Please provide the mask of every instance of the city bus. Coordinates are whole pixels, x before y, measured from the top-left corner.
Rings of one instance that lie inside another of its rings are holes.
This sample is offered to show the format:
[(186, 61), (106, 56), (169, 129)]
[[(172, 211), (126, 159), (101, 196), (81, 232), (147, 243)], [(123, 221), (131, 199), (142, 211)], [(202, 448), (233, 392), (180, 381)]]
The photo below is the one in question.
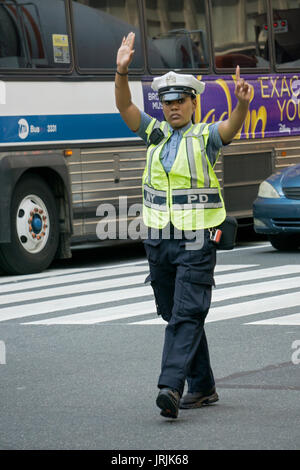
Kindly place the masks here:
[[(39, 272), (47, 268), (55, 258), (69, 258), (75, 248), (105, 246), (130, 240), (125, 228), (140, 218), (138, 211), (129, 211), (133, 207), (140, 207), (142, 200), (141, 181), (146, 159), (146, 144), (126, 127), (116, 108), (114, 98), (114, 80), (117, 51), (123, 37), (133, 30), (136, 36), (134, 59), (130, 67), (129, 76), (132, 99), (139, 108), (152, 116), (163, 119), (161, 104), (151, 88), (153, 77), (173, 70), (179, 73), (191, 73), (206, 83), (205, 92), (198, 98), (194, 121), (211, 123), (226, 119), (235, 107), (234, 87), (236, 66), (240, 65), (242, 77), (252, 84), (254, 90), (245, 123), (231, 144), (223, 147), (215, 169), (221, 185), (228, 214), (235, 216), (241, 224), (252, 218), (252, 207), (260, 182), (277, 170), (300, 161), (300, 0), (19, 0), (0, 0), (0, 267), (5, 273), (24, 274)], [(99, 224), (106, 222), (105, 237)]]

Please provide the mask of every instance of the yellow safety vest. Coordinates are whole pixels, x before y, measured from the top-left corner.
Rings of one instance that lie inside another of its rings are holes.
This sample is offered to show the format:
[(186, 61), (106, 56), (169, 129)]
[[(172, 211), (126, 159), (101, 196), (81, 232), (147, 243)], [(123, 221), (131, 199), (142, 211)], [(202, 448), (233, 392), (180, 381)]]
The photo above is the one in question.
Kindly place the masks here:
[(206, 154), (206, 147), (209, 134), (209, 124), (194, 124), (183, 134), (173, 166), (168, 174), (164, 169), (160, 157), (163, 147), (171, 135), (167, 121), (160, 122), (153, 118), (146, 130), (148, 138), (154, 128), (159, 128), (164, 132), (164, 137), (160, 143), (156, 145), (152, 144), (148, 146), (146, 166), (143, 175), (143, 219), (146, 226), (162, 230), (170, 221), (178, 230), (195, 230), (217, 226), (225, 220), (226, 213), (219, 183), (212, 166)]

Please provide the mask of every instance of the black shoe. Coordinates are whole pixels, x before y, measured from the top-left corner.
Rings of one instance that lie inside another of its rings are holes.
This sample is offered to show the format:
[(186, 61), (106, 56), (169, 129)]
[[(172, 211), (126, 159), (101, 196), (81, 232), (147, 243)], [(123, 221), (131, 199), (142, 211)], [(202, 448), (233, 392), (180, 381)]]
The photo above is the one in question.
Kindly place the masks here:
[(186, 409), (199, 408), (203, 406), (204, 405), (208, 405), (215, 402), (219, 400), (218, 393), (217, 395), (216, 390), (214, 386), (212, 389), (207, 392), (201, 392), (187, 393), (180, 401), (180, 409)]
[(159, 393), (157, 397), (156, 402), (157, 406), (162, 410), (160, 414), (165, 417), (170, 418), (177, 418), (180, 399), (180, 395), (178, 391), (174, 389), (168, 388), (162, 388)]

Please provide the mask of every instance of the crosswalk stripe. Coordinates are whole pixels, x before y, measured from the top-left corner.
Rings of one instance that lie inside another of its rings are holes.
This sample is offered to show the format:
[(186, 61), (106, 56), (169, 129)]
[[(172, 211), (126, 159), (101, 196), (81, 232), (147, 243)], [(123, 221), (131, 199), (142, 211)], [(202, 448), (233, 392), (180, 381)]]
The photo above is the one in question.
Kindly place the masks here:
[[(154, 300), (148, 301), (130, 304), (130, 312), (124, 313), (124, 305), (108, 308), (102, 308), (100, 307), (96, 310), (60, 316), (43, 320), (22, 323), (27, 325), (31, 324), (42, 325), (65, 324), (88, 324), (99, 323), (121, 319), (128, 317), (145, 315), (148, 314), (156, 314), (156, 309)], [(236, 270), (247, 267), (248, 268), (257, 265), (220, 265), (217, 269), (221, 272), (232, 270)], [(149, 293), (152, 293), (151, 289)]]
[(105, 307), (105, 303), (115, 301), (117, 297), (117, 300), (122, 300), (141, 297), (152, 294), (152, 290), (151, 286), (144, 286), (140, 287), (137, 287), (133, 289), (122, 289), (118, 291), (118, 295), (116, 296), (116, 291), (114, 291), (95, 293), (71, 297), (71, 299), (67, 297), (33, 303), (25, 306), (23, 305), (13, 306), (5, 308), (0, 312), (0, 321), (32, 316), (56, 312), (60, 312), (65, 310), (94, 305), (102, 304), (103, 308)]
[[(39, 290), (37, 294), (36, 290), (31, 290), (23, 292), (5, 292), (10, 295), (0, 296), (0, 297), (5, 305), (18, 302), (24, 302), (37, 299), (40, 301), (47, 298), (76, 294), (96, 291), (98, 292), (119, 287), (124, 287), (136, 284), (143, 284), (146, 276), (144, 269), (143, 268), (144, 274), (143, 275), (119, 277), (112, 279), (100, 280), (86, 282), (82, 282), (78, 284), (71, 284), (60, 286), (56, 285), (55, 289), (51, 288)], [(80, 279), (80, 276), (73, 276), (72, 281)], [(115, 295), (115, 299), (118, 300), (118, 292), (116, 289)], [(33, 289), (37, 289), (36, 285)], [(138, 270), (136, 267), (134, 271)]]
[(41, 273), (35, 274), (20, 275), (12, 276), (0, 276), (0, 285), (14, 283), (18, 284), (21, 283), (27, 284), (28, 281), (34, 280), (38, 280), (43, 278), (47, 278), (65, 276), (71, 276), (77, 273), (84, 273), (100, 272), (104, 271), (108, 274), (110, 270), (116, 270), (127, 267), (129, 268), (134, 267), (138, 265), (144, 265), (146, 269), (148, 265), (146, 260), (141, 261), (134, 261), (131, 263), (122, 263), (115, 265), (111, 265), (99, 267), (96, 266), (88, 268), (80, 268), (60, 269), (46, 270)]
[[(112, 288), (129, 286), (135, 284), (143, 284), (145, 278), (145, 274), (129, 277), (122, 277), (114, 279), (102, 280), (104, 281), (83, 282), (79, 284), (64, 286), (41, 290), (37, 293), (32, 291), (19, 293), (12, 293), (3, 300), (4, 305), (17, 302), (23, 302), (33, 300), (33, 298), (37, 298), (41, 301), (43, 299), (52, 297), (83, 293), (88, 292), (98, 292)], [(117, 290), (115, 293), (117, 298)], [(107, 294), (105, 292), (102, 296)]]
[[(278, 306), (283, 305), (285, 309), (292, 307), (299, 306), (300, 304), (300, 296), (294, 293), (289, 294), (285, 294), (244, 302), (217, 307), (212, 306), (206, 319), (206, 323), (230, 319), (272, 311), (278, 310)], [(160, 317), (155, 319), (131, 323), (130, 324), (148, 325), (163, 324), (166, 323)]]
[[(291, 288), (297, 288), (299, 285), (299, 277), (276, 280), (242, 286), (224, 288), (219, 290), (217, 288), (213, 293), (213, 302), (245, 297), (251, 295), (271, 292)], [(58, 324), (72, 324), (81, 322), (83, 324), (98, 323), (108, 321), (113, 321), (127, 317), (124, 314), (124, 305), (107, 309), (102, 309), (101, 306), (96, 310), (88, 312), (83, 312), (79, 314), (73, 314), (56, 317), (53, 319), (30, 322), (32, 324), (54, 324), (55, 322)], [(150, 304), (146, 302), (142, 302), (130, 305), (130, 311), (127, 315), (129, 317), (131, 316), (132, 308), (137, 305), (138, 309), (135, 312), (139, 311), (139, 315), (150, 314), (156, 312), (155, 306), (153, 301), (152, 308), (149, 309)]]
[[(3, 300), (3, 295), (6, 294), (14, 293), (18, 290), (29, 291), (35, 289), (54, 286), (55, 290), (59, 287), (59, 284), (72, 283), (80, 282), (93, 279), (100, 281), (99, 286), (102, 289), (103, 278), (113, 277), (124, 275), (128, 275), (128, 285), (133, 284), (131, 276), (140, 272), (145, 272), (144, 279), (148, 272), (148, 264), (144, 264), (139, 266), (134, 266), (134, 270), (128, 270), (128, 266), (114, 268), (107, 270), (100, 270), (92, 273), (84, 271), (84, 272), (73, 274), (71, 278), (57, 278), (53, 277), (49, 278), (35, 279), (31, 281), (27, 281), (22, 284), (15, 285), (14, 283), (1, 287), (0, 294), (0, 301), (7, 303)], [(247, 267), (254, 267), (258, 265), (223, 265), (217, 268), (215, 272), (225, 272), (231, 270), (236, 270)], [(81, 286), (85, 289), (85, 287), (89, 288), (88, 284), (84, 285), (80, 284), (76, 290), (77, 293)], [(141, 278), (138, 282), (142, 282), (145, 280)], [(59, 295), (56, 291), (54, 295)], [(127, 278), (120, 277), (122, 280)], [(49, 289), (49, 294), (52, 292)]]
[[(83, 272), (74, 274), (69, 278), (64, 277), (60, 278), (53, 277), (49, 278), (36, 279), (25, 283), (16, 285), (14, 284), (10, 284), (6, 286), (2, 286), (0, 292), (0, 302), (2, 299), (4, 294), (8, 294), (17, 290), (24, 290), (29, 291), (35, 289), (39, 289), (45, 287), (49, 287), (54, 286), (55, 290), (60, 284), (71, 283), (77, 283), (93, 279), (101, 281), (102, 278), (107, 277), (120, 276), (124, 274), (128, 275), (128, 280), (130, 280), (130, 274), (128, 271), (128, 266), (123, 268), (115, 268), (109, 271), (90, 272)], [(148, 272), (148, 266), (134, 266), (134, 273), (144, 272)]]
[(282, 290), (297, 288), (299, 287), (300, 281), (299, 276), (295, 277), (290, 277), (286, 279), (273, 280), (269, 281), (252, 284), (225, 288), (218, 290), (218, 288), (213, 291), (212, 298), (213, 302), (226, 300), (245, 297), (250, 295), (263, 294), (271, 292), (276, 292)]
[[(100, 307), (96, 310), (60, 316), (43, 320), (22, 323), (27, 325), (36, 324), (44, 325), (59, 324), (89, 324), (107, 322), (134, 316), (138, 316), (155, 313), (156, 311), (154, 300), (150, 301), (147, 301), (130, 304), (130, 312), (124, 313), (124, 305), (108, 308), (102, 308)], [(220, 265), (216, 267), (216, 271), (222, 272), (231, 271), (253, 267), (259, 265)], [(101, 284), (102, 288), (103, 284)]]
[[(86, 324), (99, 323), (149, 314), (156, 314), (154, 301), (141, 298), (148, 296), (153, 297), (152, 287), (143, 284), (148, 271), (148, 263), (144, 263), (116, 266), (100, 270), (95, 273), (78, 271), (68, 277), (69, 285), (61, 285), (55, 278), (43, 279), (41, 285), (38, 278), (17, 285), (18, 289), (25, 292), (16, 292), (16, 285), (1, 286), (8, 290), (0, 298), (5, 306), (0, 307), (0, 321), (46, 314), (55, 314), (59, 316), (37, 321), (31, 321), (24, 324)], [(213, 293), (213, 302), (233, 300), (256, 294), (260, 294), (299, 287), (299, 277), (292, 277), (221, 288), (222, 285), (237, 283), (300, 273), (300, 268), (296, 265), (288, 265), (261, 269), (259, 265), (235, 265), (217, 265), (215, 278), (217, 287)], [(218, 307), (213, 305), (206, 322), (214, 321), (261, 312), (271, 299), (277, 298), (282, 301), (283, 295)], [(156, 324), (165, 322), (159, 317), (154, 319), (137, 322), (130, 324)], [(254, 301), (258, 311), (247, 313), (247, 306), (252, 306)], [(122, 301), (123, 305), (113, 306), (107, 304), (118, 301)], [(291, 306), (298, 305), (294, 294), (285, 294), (294, 297)], [(126, 299), (136, 299), (135, 303), (123, 304)], [(24, 305), (7, 305), (16, 302), (29, 302)], [(85, 309), (85, 311), (77, 313), (72, 313), (72, 309)], [(122, 277), (109, 278), (117, 275), (128, 274), (129, 270), (130, 275)], [(82, 282), (88, 279), (93, 279), (94, 275), (98, 279), (87, 282)], [(87, 312), (86, 307), (96, 307)], [(63, 276), (61, 280), (63, 284), (65, 280)], [(37, 291), (38, 287), (46, 287)], [(133, 269), (128, 270), (128, 266)], [(60, 296), (60, 298), (50, 298)], [(212, 317), (212, 313), (217, 314)], [(139, 272), (144, 274), (135, 274)]]
[(246, 270), (247, 270), (250, 268), (256, 268), (260, 266), (256, 264), (246, 264), (248, 265), (242, 264), (237, 264), (219, 265), (217, 264), (215, 268), (215, 273), (220, 273), (228, 271), (236, 271), (241, 269)]
[[(262, 248), (270, 248), (271, 251), (275, 251), (275, 250), (269, 242), (261, 242), (261, 243), (257, 245), (257, 244), (251, 246), (247, 246), (239, 247), (234, 248), (234, 253), (238, 251), (246, 251), (256, 249), (256, 250)], [(225, 254), (230, 254), (233, 252), (226, 250), (221, 250), (218, 252)]]
[(221, 284), (227, 284), (252, 280), (256, 280), (270, 277), (274, 277), (284, 275), (300, 273), (300, 266), (296, 265), (282, 265), (284, 266), (279, 266), (267, 268), (250, 270), (237, 273), (226, 274), (222, 275), (216, 276), (216, 285)]
[(22, 323), (28, 325), (32, 324), (39, 325), (73, 324), (90, 324), (101, 323), (111, 321), (138, 316), (155, 313), (156, 309), (154, 300), (141, 302), (130, 304), (130, 310), (124, 313), (124, 309), (129, 309), (128, 305), (114, 307), (94, 310), (92, 311), (63, 316), (36, 321)]
[[(95, 266), (94, 267), (84, 268), (80, 267), (67, 269), (68, 268), (56, 269), (49, 269), (42, 272), (44, 273), (33, 274), (8, 276), (4, 275), (0, 275), (0, 285), (3, 285), (13, 283), (21, 283), (26, 282), (33, 280), (37, 280), (43, 278), (48, 278), (62, 276), (66, 276), (74, 274), (81, 272), (89, 272), (114, 269), (126, 267), (132, 267), (138, 265), (143, 265), (147, 266), (148, 264), (146, 260), (140, 261), (135, 261), (128, 263), (122, 263), (99, 267)], [(236, 248), (234, 251), (263, 248), (267, 247), (268, 245), (266, 242), (265, 244), (253, 245), (255, 246)], [(247, 266), (247, 265), (236, 265), (236, 266), (243, 267)], [(222, 253), (230, 253), (232, 252), (222, 251)], [(234, 267), (235, 265), (228, 265)], [(248, 265), (248, 266), (256, 266), (254, 265)]]
[[(124, 268), (132, 268), (138, 266), (143, 266), (146, 270), (148, 267), (148, 263), (146, 259), (141, 261), (135, 261), (128, 263), (124, 262), (124, 263), (102, 266), (101, 267), (97, 266), (87, 268), (77, 267), (79, 268), (61, 269), (51, 269), (43, 271), (42, 273), (28, 274), (26, 276), (22, 275), (18, 275), (10, 276), (0, 274), (0, 285), (9, 285), (13, 283), (15, 285), (22, 284), (27, 285), (31, 281), (37, 281), (44, 279), (56, 278), (63, 277), (67, 277), (82, 273), (90, 273), (94, 272), (98, 274), (100, 272), (107, 273), (104, 275), (111, 275), (110, 271), (114, 272)], [(225, 270), (236, 269), (244, 268), (253, 266), (257, 266), (256, 264), (244, 265), (246, 264), (234, 265), (221, 265), (215, 269), (221, 269)], [(2, 287), (1, 290), (2, 293)]]
[(244, 324), (249, 325), (300, 325), (300, 313), (296, 313), (296, 314), (287, 315), (268, 319), (264, 320), (246, 323)]
[[(24, 316), (37, 315), (41, 313), (45, 313), (45, 309), (49, 308), (49, 312), (57, 310), (69, 309), (73, 307), (81, 307), (85, 305), (89, 305), (121, 300), (125, 298), (131, 298), (136, 296), (151, 295), (152, 291), (149, 287), (143, 285), (146, 275), (144, 274), (137, 276), (131, 276), (122, 278), (110, 279), (99, 282), (98, 281), (65, 286), (42, 290), (18, 293), (11, 293), (5, 296), (3, 302), (6, 305), (0, 311), (0, 321), (8, 320), (10, 315), (14, 318), (18, 318)], [(113, 288), (116, 287), (129, 287), (125, 290), (116, 290), (112, 292), (105, 292), (100, 293), (101, 290)], [(10, 303), (30, 301), (31, 299), (33, 303), (20, 306), (8, 306)], [(63, 298), (64, 295), (78, 294), (80, 298), (72, 297), (72, 300)], [(61, 295), (63, 299), (50, 299), (53, 295), (57, 296)], [(133, 284), (142, 284), (141, 287), (129, 288)], [(88, 290), (89, 294), (85, 295)], [(94, 290), (95, 294), (91, 294)]]
[[(134, 288), (122, 289), (117, 291), (103, 292), (91, 294), (84, 294), (70, 298), (64, 298), (48, 300), (39, 300), (40, 296), (45, 294), (45, 291), (34, 292), (34, 300), (38, 300), (38, 301), (25, 305), (10, 306), (0, 309), (0, 321), (12, 320), (13, 319), (39, 315), (56, 312), (61, 312), (65, 310), (84, 307), (99, 304), (99, 310), (105, 309), (105, 303), (120, 300), (142, 297), (146, 295), (153, 295), (151, 286), (143, 286)], [(76, 293), (85, 292), (87, 287), (82, 285), (80, 287), (76, 285)], [(238, 268), (233, 265), (226, 265), (225, 270)], [(20, 295), (16, 293), (18, 301), (24, 301)], [(100, 291), (100, 283), (95, 286)], [(89, 289), (91, 289), (91, 283), (89, 283)], [(15, 297), (8, 296), (15, 300)]]

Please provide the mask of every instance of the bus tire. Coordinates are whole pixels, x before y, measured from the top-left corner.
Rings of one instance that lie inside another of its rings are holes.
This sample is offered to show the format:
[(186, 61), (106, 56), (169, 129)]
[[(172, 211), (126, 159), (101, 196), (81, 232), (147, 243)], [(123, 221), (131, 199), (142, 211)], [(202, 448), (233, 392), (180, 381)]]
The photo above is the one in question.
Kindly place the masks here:
[(269, 235), (269, 240), (272, 246), (279, 251), (293, 251), (297, 249), (300, 245), (300, 240), (299, 236), (292, 234), (277, 234), (275, 235)]
[(49, 266), (54, 258), (58, 247), (59, 239), (59, 226), (58, 209), (56, 205), (55, 198), (50, 188), (44, 179), (35, 175), (26, 175), (17, 184), (14, 190), (11, 203), (10, 219), (11, 229), (11, 243), (0, 244), (0, 265), (3, 270), (10, 274), (27, 274), (41, 272)]

